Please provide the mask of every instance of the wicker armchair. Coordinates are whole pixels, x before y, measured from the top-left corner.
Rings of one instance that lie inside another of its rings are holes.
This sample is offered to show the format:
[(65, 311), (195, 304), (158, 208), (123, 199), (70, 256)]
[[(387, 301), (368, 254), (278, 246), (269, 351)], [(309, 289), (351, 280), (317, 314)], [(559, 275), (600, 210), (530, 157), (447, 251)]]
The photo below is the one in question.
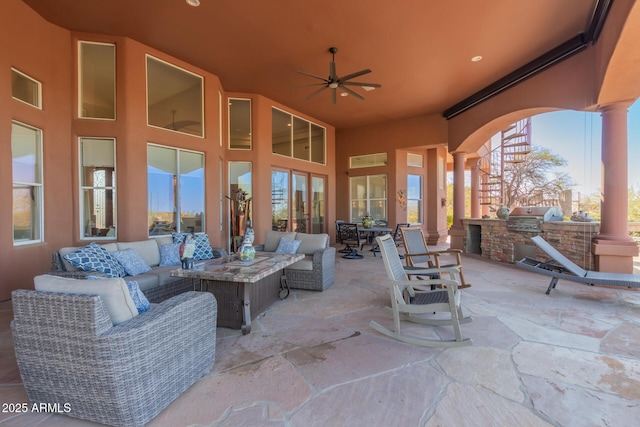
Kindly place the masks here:
[(27, 290), (17, 290), (12, 293), (14, 319), (11, 324), (17, 361), (24, 386), (30, 402), (64, 402), (70, 405), (70, 416), (115, 426), (142, 426), (154, 417), (201, 377), (210, 372), (215, 359), (217, 305), (213, 294), (207, 293), (187, 292), (162, 302), (148, 311), (114, 327), (100, 297), (87, 295), (75, 295)]

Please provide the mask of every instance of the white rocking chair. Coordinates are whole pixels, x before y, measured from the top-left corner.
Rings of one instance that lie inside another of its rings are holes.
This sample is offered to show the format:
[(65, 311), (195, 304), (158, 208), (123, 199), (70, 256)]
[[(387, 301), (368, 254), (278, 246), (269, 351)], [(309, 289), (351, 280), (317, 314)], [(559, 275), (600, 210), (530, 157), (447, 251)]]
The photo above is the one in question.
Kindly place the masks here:
[[(448, 274), (450, 279), (431, 279), (419, 281), (410, 281), (401, 263), (395, 244), (391, 235), (376, 236), (389, 280), (391, 300), (391, 310), (393, 314), (393, 328), (389, 329), (374, 321), (370, 321), (369, 325), (378, 332), (398, 340), (411, 344), (430, 347), (447, 347), (473, 345), (470, 338), (462, 338), (460, 324), (471, 322), (471, 317), (463, 315), (460, 302), (460, 292), (458, 288), (460, 281), (460, 273), (459, 268), (425, 268), (423, 272), (425, 275), (436, 272)], [(455, 340), (436, 340), (400, 334), (400, 319), (416, 323), (435, 326), (448, 325), (453, 326)], [(435, 312), (450, 312), (450, 318), (438, 319), (432, 317)], [(443, 289), (431, 289), (431, 285), (442, 285)], [(420, 274), (416, 271), (412, 271), (412, 275)]]

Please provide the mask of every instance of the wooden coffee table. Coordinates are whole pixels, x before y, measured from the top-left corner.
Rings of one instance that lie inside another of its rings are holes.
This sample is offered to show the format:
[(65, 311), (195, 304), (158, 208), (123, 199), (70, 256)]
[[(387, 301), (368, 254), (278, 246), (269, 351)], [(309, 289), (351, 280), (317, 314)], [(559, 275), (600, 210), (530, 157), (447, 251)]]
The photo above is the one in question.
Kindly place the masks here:
[(228, 327), (242, 330), (243, 334), (248, 334), (251, 330), (251, 320), (278, 299), (284, 299), (289, 294), (283, 269), (288, 266), (304, 258), (304, 254), (284, 254), (265, 252), (258, 252), (253, 261), (240, 261), (236, 255), (231, 255), (207, 261), (197, 262), (192, 270), (177, 269), (170, 272), (172, 276), (194, 279), (194, 290), (207, 291), (213, 293), (217, 300), (218, 312), (218, 326)]

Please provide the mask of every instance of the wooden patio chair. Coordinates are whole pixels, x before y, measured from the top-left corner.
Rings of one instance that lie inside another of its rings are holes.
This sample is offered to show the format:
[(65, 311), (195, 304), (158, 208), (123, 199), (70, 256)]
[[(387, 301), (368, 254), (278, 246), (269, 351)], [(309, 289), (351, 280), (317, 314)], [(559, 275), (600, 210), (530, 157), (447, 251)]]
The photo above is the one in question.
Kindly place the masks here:
[[(450, 279), (430, 279), (422, 281), (409, 281), (398, 254), (392, 235), (376, 236), (381, 252), (389, 282), (391, 305), (390, 309), (393, 315), (393, 328), (388, 328), (374, 321), (370, 321), (369, 325), (378, 332), (403, 342), (416, 345), (431, 347), (448, 347), (472, 345), (472, 340), (468, 338), (462, 338), (460, 324), (471, 322), (471, 317), (463, 315), (461, 307), (459, 285), (459, 268), (432, 268), (422, 270), (426, 274), (437, 272), (442, 275), (447, 274)], [(454, 339), (448, 340), (430, 339), (401, 333), (401, 320), (426, 325), (438, 326), (452, 325), (454, 333)], [(446, 312), (450, 315), (445, 318), (435, 317), (436, 312)], [(435, 284), (444, 288), (428, 289)]]
[[(467, 288), (472, 285), (465, 281), (464, 275), (462, 269), (461, 250), (453, 249), (434, 251), (429, 250), (421, 227), (409, 227), (400, 229), (405, 249), (406, 267), (414, 267), (425, 266), (429, 268), (441, 268), (456, 267), (460, 269), (460, 288)], [(443, 260), (440, 257), (448, 257)]]

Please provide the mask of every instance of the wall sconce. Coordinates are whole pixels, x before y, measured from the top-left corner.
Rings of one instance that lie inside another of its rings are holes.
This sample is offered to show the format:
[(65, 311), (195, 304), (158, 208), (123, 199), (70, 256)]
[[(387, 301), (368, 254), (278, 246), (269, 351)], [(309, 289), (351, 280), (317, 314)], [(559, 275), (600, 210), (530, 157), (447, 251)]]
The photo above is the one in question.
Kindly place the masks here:
[(446, 207), (447, 199), (443, 197), (442, 199), (441, 197), (441, 207)]

